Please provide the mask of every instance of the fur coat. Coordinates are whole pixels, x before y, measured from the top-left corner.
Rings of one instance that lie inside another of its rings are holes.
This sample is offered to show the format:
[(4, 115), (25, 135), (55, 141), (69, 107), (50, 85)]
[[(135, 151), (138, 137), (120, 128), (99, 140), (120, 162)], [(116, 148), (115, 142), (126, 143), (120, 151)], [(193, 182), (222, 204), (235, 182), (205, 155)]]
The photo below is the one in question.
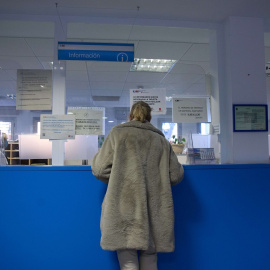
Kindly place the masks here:
[(182, 180), (184, 172), (182, 165), (178, 162), (177, 158), (170, 144), (165, 138), (162, 132), (148, 122), (144, 123), (137, 121), (130, 121), (130, 122), (116, 126), (111, 131), (105, 140), (102, 147), (93, 159), (92, 171), (96, 178), (108, 184), (106, 194), (102, 205), (101, 224), (101, 247), (105, 250), (129, 249), (146, 250), (153, 247), (157, 252), (172, 252), (174, 249), (174, 213), (171, 186), (177, 184)]

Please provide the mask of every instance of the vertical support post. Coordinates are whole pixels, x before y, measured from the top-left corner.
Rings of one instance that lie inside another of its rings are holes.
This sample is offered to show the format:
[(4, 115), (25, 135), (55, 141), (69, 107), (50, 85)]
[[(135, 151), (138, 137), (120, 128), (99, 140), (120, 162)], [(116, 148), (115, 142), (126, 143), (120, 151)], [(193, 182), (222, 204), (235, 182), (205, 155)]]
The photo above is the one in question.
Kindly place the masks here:
[[(53, 74), (53, 87), (52, 110), (52, 115), (65, 115), (66, 97), (66, 87), (65, 83), (66, 73), (66, 66), (65, 61), (58, 61), (58, 41), (66, 41), (66, 24), (63, 25), (59, 18), (56, 19), (55, 25), (54, 48)], [(52, 140), (52, 165), (64, 165), (65, 153), (65, 140)]]
[(264, 42), (264, 33), (263, 20), (259, 18), (249, 18), (231, 17), (223, 24), (224, 28), (220, 28), (217, 37), (217, 45), (219, 64), (219, 80), (220, 118), (221, 159), (221, 163), (269, 163), (268, 142), (268, 132), (233, 132), (233, 113), (232, 108), (233, 104), (267, 104), (267, 94), (265, 73)]

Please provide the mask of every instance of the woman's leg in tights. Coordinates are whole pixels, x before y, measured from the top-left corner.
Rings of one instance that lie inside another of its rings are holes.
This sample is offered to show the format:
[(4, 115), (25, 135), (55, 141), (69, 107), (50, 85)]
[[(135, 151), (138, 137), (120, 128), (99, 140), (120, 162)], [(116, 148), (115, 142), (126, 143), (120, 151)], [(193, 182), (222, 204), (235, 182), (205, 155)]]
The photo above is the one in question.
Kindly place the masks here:
[(151, 250), (141, 251), (140, 252), (140, 270), (158, 270), (157, 265), (157, 253), (153, 250), (149, 249)]
[(122, 270), (139, 270), (139, 266), (137, 250), (127, 249), (123, 249), (125, 250), (117, 250), (118, 260), (119, 260), (120, 268)]

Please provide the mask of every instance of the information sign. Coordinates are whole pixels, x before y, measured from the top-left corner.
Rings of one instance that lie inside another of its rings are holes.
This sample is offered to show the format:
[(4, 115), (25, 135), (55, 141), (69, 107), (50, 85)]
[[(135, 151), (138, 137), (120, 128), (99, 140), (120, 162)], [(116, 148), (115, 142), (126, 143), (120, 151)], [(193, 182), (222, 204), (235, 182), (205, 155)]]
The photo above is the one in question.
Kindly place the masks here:
[(40, 137), (41, 139), (62, 140), (71, 139), (75, 139), (75, 116), (73, 115), (45, 115), (45, 114), (40, 116), (41, 120), (41, 126)]
[(139, 101), (143, 101), (147, 103), (152, 109), (152, 114), (166, 114), (166, 90), (163, 88), (155, 88), (153, 89), (131, 89), (130, 92), (130, 108), (135, 103)]
[(128, 62), (134, 62), (134, 44), (126, 43), (94, 43), (72, 42), (58, 42), (58, 60), (96, 61), (105, 61)]

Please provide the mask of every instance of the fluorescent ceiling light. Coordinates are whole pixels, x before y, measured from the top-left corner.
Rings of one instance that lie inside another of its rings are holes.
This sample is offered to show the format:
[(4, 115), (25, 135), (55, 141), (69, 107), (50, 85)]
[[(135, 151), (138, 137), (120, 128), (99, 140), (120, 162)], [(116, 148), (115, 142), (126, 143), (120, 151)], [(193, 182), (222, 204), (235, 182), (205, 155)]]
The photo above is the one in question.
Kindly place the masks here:
[(178, 60), (160, 59), (145, 59), (135, 58), (134, 61), (131, 66), (130, 71), (140, 71), (159, 72), (169, 72), (172, 68), (176, 62)]
[(12, 94), (7, 94), (7, 98), (12, 99), (16, 99), (16, 95)]

